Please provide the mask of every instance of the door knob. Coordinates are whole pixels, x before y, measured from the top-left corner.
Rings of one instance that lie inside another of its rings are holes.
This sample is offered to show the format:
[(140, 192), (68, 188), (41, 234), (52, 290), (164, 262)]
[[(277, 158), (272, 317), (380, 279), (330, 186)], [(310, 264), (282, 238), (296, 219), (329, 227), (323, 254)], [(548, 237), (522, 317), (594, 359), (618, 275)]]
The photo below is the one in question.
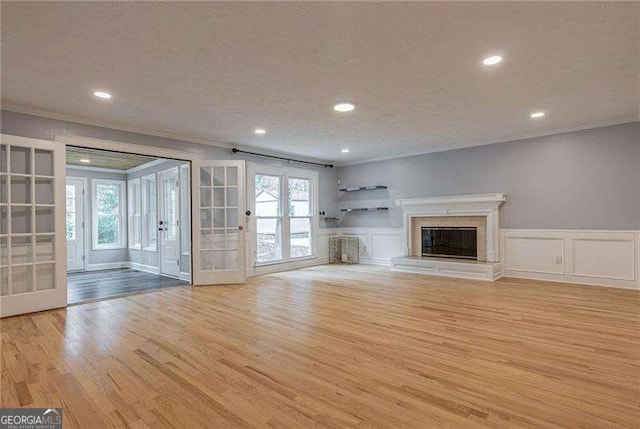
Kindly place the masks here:
[(239, 226), (238, 227), (239, 230), (243, 230), (245, 228), (241, 225)]

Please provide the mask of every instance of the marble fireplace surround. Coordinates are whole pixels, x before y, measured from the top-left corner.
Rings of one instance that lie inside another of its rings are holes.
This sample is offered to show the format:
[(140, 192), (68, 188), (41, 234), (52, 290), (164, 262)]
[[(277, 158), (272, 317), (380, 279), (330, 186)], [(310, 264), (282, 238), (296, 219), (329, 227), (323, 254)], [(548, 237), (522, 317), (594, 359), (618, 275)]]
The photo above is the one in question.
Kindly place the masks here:
[(506, 200), (506, 195), (501, 193), (495, 194), (485, 194), (454, 196), (419, 198), (397, 199), (395, 204), (403, 210), (403, 222), (404, 238), (406, 245), (405, 255), (414, 257), (421, 256), (421, 238), (420, 227), (425, 226), (478, 226), (478, 257), (479, 261), (500, 262), (499, 247), (499, 208)]
[(437, 227), (473, 227), (477, 228), (477, 261), (486, 261), (486, 217), (480, 216), (454, 216), (428, 217), (411, 217), (411, 252), (410, 256), (422, 256), (422, 227), (428, 227), (432, 228)]

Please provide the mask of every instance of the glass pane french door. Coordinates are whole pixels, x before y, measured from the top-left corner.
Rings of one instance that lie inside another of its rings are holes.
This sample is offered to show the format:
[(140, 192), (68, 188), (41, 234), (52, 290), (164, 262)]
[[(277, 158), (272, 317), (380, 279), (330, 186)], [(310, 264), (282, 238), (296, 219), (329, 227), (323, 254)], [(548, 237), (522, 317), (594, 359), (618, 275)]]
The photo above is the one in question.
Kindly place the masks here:
[(0, 316), (4, 317), (65, 306), (67, 298), (66, 284), (65, 213), (65, 148), (64, 144), (6, 135), (2, 135), (0, 141)]
[(194, 221), (198, 228), (194, 238), (194, 251), (197, 252), (194, 259), (194, 284), (214, 284), (241, 283), (245, 281), (245, 161), (201, 161), (199, 169), (194, 169), (193, 193), (199, 212)]

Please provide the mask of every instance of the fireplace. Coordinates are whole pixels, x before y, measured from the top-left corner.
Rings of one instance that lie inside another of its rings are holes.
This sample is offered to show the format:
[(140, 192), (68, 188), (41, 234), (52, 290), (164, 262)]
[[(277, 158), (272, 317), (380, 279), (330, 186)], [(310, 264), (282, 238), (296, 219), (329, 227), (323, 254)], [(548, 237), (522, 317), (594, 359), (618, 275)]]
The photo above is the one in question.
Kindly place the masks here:
[(478, 260), (478, 232), (477, 227), (421, 227), (421, 238), (422, 256), (432, 256), (469, 259)]

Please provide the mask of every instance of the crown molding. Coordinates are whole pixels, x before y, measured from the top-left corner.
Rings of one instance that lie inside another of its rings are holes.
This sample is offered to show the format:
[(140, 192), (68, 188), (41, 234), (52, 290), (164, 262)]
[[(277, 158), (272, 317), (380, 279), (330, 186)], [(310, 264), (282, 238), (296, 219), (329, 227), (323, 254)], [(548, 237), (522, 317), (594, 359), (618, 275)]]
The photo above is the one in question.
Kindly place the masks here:
[(640, 116), (610, 121), (606, 121), (570, 127), (556, 129), (543, 132), (523, 135), (509, 140), (493, 139), (481, 144), (455, 144), (437, 147), (430, 149), (386, 156), (374, 157), (351, 161), (342, 162), (312, 157), (308, 157), (292, 152), (276, 151), (250, 145), (229, 143), (188, 135), (175, 134), (149, 129), (115, 124), (78, 116), (63, 114), (47, 110), (34, 108), (16, 104), (2, 102), (0, 108), (3, 110), (30, 115), (110, 129), (156, 137), (182, 141), (226, 149), (231, 149), (235, 147), (250, 150), (258, 150), (267, 154), (286, 156), (294, 156), (314, 162), (331, 163), (338, 167), (343, 167), (404, 158), (468, 148), (502, 143), (513, 142), (584, 130), (632, 123), (640, 121)]
[(545, 132), (528, 134), (514, 139), (506, 140), (492, 140), (486, 143), (476, 144), (464, 144), (441, 146), (431, 149), (418, 151), (395, 155), (375, 157), (359, 160), (343, 162), (337, 162), (333, 164), (339, 168), (344, 167), (405, 158), (436, 153), (446, 152), (455, 150), (486, 146), (497, 144), (515, 142), (544, 137), (569, 133), (574, 132), (619, 125), (630, 124), (638, 122), (640, 118), (637, 119), (628, 119), (604, 122), (565, 128), (551, 130)]
[(333, 160), (304, 156), (292, 152), (288, 152), (266, 149), (262, 147), (243, 144), (229, 143), (214, 140), (204, 139), (200, 137), (170, 133), (144, 128), (120, 125), (102, 121), (94, 120), (85, 117), (63, 114), (47, 110), (34, 108), (21, 105), (3, 102), (0, 106), (0, 109), (8, 111), (51, 119), (104, 128), (133, 133), (142, 135), (169, 139), (225, 149), (239, 148), (251, 151), (256, 151), (277, 156), (289, 157), (293, 155), (307, 161), (331, 164), (336, 164)]

